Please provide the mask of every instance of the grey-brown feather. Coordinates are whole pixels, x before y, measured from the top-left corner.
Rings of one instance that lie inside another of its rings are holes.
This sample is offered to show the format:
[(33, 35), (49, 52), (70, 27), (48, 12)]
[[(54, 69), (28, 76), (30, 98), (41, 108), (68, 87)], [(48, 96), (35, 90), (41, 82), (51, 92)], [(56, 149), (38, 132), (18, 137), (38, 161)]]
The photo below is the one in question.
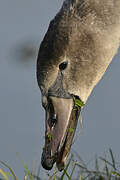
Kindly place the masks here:
[(120, 38), (120, 0), (66, 0), (63, 5), (60, 11), (50, 23), (48, 30), (41, 44), (38, 56), (37, 65), (37, 73), (38, 83), (43, 93), (47, 92), (49, 88), (55, 81), (57, 77), (59, 69), (59, 64), (67, 59), (68, 65), (67, 69), (63, 73), (63, 86), (65, 90), (72, 94), (77, 95), (85, 102), (96, 84), (100, 80), (117, 51), (119, 46)]

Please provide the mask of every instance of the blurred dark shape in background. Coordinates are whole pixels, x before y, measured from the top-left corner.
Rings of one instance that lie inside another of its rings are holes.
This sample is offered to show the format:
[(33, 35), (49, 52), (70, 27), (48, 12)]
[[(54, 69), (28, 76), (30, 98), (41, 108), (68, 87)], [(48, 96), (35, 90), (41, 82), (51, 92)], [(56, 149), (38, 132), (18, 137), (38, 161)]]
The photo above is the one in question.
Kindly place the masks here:
[(20, 41), (22, 42), (17, 42), (13, 48), (11, 49), (11, 53), (12, 57), (14, 57), (13, 59), (16, 61), (18, 61), (18, 63), (23, 63), (21, 64), (33, 62), (36, 60), (38, 52), (40, 39), (39, 42), (36, 40), (34, 40), (38, 38), (32, 38), (30, 39)]

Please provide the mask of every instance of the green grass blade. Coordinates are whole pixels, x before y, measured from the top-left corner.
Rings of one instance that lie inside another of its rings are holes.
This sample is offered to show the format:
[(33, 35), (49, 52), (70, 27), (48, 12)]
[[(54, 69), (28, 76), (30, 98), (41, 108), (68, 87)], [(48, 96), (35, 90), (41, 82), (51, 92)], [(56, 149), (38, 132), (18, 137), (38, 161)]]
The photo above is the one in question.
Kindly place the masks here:
[(56, 176), (57, 170), (55, 166), (54, 173), (54, 180), (56, 180)]
[(116, 170), (115, 159), (113, 155), (113, 153), (111, 149), (109, 149), (109, 150), (111, 157), (114, 170)]
[(81, 107), (83, 107), (85, 105), (83, 101), (79, 99), (76, 98), (75, 101), (75, 106), (76, 108)]
[(99, 162), (98, 164), (98, 158), (96, 156), (95, 161), (95, 167), (96, 171), (99, 171), (99, 164), (98, 166)]
[(27, 180), (28, 175), (25, 174), (24, 179), (25, 180)]
[(9, 179), (5, 171), (3, 171), (0, 167), (0, 173), (3, 177), (5, 180), (9, 180)]
[(64, 170), (65, 172), (65, 174), (68, 178), (68, 180), (72, 180), (71, 179), (66, 170)]
[(26, 172), (26, 173), (29, 177), (30, 180), (33, 180), (33, 178), (27, 167), (27, 166), (22, 159), (22, 163)]
[(86, 170), (87, 172), (87, 167), (85, 167), (78, 162), (75, 162), (76, 166), (77, 166), (83, 170)]
[(80, 174), (80, 180), (82, 180), (82, 176)]
[(120, 177), (120, 173), (119, 173), (115, 171), (110, 172), (117, 177), (117, 176)]
[(101, 157), (99, 159), (106, 163), (112, 167), (113, 167), (112, 163), (111, 163), (105, 159)]
[(25, 163), (20, 157), (18, 153), (17, 154), (17, 155), (23, 165), (24, 169), (25, 169), (26, 173), (28, 176), (30, 180), (34, 180), (33, 177), (29, 171), (26, 164)]
[(73, 155), (72, 155), (68, 163), (65, 168), (61, 177), (61, 180), (64, 180), (64, 176), (68, 174), (66, 174), (67, 172), (67, 170), (70, 165), (71, 161), (73, 157)]
[(79, 161), (83, 166), (87, 168), (87, 166), (83, 159), (82, 159), (78, 153), (74, 150), (75, 151), (73, 151), (79, 160)]
[(74, 163), (70, 176), (70, 178), (72, 178), (76, 165), (75, 163)]
[(52, 177), (48, 176), (49, 180), (51, 180), (51, 178)]
[(0, 161), (1, 164), (8, 168), (11, 173), (13, 176), (15, 180), (19, 180), (18, 179), (15, 174), (11, 167), (2, 161)]
[(110, 175), (109, 170), (107, 164), (105, 166), (106, 173), (108, 180), (110, 179)]

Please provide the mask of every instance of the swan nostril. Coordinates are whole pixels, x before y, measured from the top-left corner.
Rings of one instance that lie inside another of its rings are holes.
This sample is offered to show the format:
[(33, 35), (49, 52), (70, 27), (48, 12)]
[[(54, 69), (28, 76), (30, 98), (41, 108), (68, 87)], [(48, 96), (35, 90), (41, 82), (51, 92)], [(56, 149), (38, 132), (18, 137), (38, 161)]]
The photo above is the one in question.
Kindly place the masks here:
[(51, 125), (54, 126), (57, 122), (57, 118), (54, 116), (51, 120)]
[(52, 115), (49, 119), (49, 125), (50, 127), (54, 127), (55, 126), (57, 122), (57, 117), (55, 113), (54, 115)]

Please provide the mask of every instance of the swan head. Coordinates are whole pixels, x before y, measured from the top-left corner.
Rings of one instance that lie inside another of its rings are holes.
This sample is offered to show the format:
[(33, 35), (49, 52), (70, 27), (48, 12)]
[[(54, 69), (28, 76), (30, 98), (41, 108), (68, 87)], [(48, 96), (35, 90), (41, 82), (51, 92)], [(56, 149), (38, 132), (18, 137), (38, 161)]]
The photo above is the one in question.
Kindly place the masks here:
[[(91, 50), (90, 49), (92, 45), (92, 39), (89, 35), (85, 35), (80, 39), (77, 37), (82, 35), (77, 32), (78, 31), (70, 33), (71, 30), (70, 25), (71, 22), (66, 21), (63, 28), (63, 23), (61, 19), (59, 20), (60, 13), (56, 18), (51, 22), (47, 32), (41, 44), (38, 56), (37, 65), (37, 76), (38, 84), (40, 88), (42, 96), (42, 103), (45, 110), (46, 118), (45, 122), (46, 126), (45, 137), (45, 144), (42, 155), (42, 165), (45, 169), (50, 170), (55, 162), (56, 162), (58, 169), (61, 170), (64, 168), (64, 165), (69, 153), (76, 127), (80, 112), (82, 107), (86, 101), (91, 89), (91, 85), (93, 81), (93, 73), (90, 67), (90, 56), (88, 62), (87, 60), (89, 55), (87, 51), (86, 53), (83, 48)], [(83, 43), (87, 39), (88, 44)], [(91, 72), (91, 76), (88, 76), (90, 72)]]
[(79, 61), (79, 50), (77, 46), (74, 48), (69, 40), (69, 35), (65, 26), (62, 33), (56, 24), (54, 19), (50, 24), (48, 31), (43, 40), (41, 44), (38, 56), (37, 65), (37, 76), (38, 84), (40, 88), (42, 96), (42, 104), (45, 109), (46, 118), (45, 123), (46, 128), (45, 135), (45, 145), (43, 149), (42, 158), (41, 162), (43, 167), (48, 170), (52, 169), (54, 163), (56, 162), (58, 169), (61, 170), (64, 168), (64, 164), (68, 156), (72, 142), (80, 112), (81, 109), (84, 104), (80, 91), (81, 78), (82, 74), (79, 70), (80, 66)]

